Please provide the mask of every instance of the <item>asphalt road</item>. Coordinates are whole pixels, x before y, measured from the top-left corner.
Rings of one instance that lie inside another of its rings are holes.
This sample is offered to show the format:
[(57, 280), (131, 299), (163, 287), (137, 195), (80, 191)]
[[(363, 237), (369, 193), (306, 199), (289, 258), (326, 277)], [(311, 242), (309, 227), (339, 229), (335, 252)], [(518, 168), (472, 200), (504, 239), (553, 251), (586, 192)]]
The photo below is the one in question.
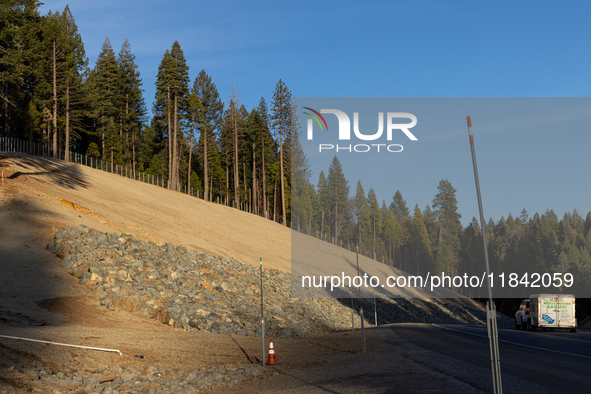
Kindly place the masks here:
[[(584, 393), (591, 392), (591, 331), (581, 329), (576, 333), (571, 333), (565, 330), (547, 331), (522, 331), (506, 327), (499, 327), (499, 344), (503, 389), (503, 393)], [(402, 348), (410, 358), (463, 381), (480, 390), (492, 393), (492, 385), (490, 353), (486, 326), (414, 324), (397, 324), (382, 327), (389, 330), (388, 341)]]

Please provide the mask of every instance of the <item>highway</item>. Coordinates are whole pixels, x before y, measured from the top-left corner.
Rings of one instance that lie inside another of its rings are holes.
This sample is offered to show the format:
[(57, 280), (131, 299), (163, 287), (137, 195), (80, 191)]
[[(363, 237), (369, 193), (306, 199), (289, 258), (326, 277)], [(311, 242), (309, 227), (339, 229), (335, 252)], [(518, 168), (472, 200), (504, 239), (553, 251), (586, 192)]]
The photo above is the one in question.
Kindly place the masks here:
[[(582, 393), (591, 392), (591, 331), (583, 330), (573, 333), (564, 330), (548, 331), (522, 331), (507, 327), (499, 327), (499, 347), (503, 385), (503, 393)], [(390, 332), (384, 332), (388, 342), (401, 347), (409, 358), (467, 383), (480, 390), (492, 393), (492, 383), (489, 344), (486, 326), (439, 324), (417, 324), (409, 323), (388, 325), (379, 327)]]

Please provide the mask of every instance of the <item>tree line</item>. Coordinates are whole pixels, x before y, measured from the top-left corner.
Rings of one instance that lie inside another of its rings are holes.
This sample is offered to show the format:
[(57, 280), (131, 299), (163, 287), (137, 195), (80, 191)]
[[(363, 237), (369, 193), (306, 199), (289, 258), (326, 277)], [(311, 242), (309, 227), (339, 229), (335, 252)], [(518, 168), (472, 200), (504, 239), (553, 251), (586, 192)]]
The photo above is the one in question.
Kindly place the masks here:
[[(292, 147), (292, 163), (294, 170), (292, 188), (292, 229), (305, 233), (354, 251), (358, 244), (360, 253), (412, 274), (437, 274), (443, 272), (452, 276), (465, 273), (479, 275), (486, 271), (482, 233), (479, 223), (475, 217), (465, 229), (460, 222), (461, 216), (457, 209), (456, 190), (448, 180), (442, 179), (439, 183), (431, 204), (421, 210), (416, 203), (411, 211), (399, 190), (394, 194), (389, 202), (379, 200), (373, 188), (366, 190), (359, 179), (353, 193), (336, 155), (327, 171), (321, 170), (316, 185), (312, 185), (310, 168), (296, 140)], [(560, 221), (553, 210), (530, 216), (525, 208), (516, 219), (510, 214), (495, 221), (491, 218), (485, 225), (489, 263), (493, 272), (517, 273), (520, 279), (524, 273), (571, 273), (576, 280), (571, 292), (582, 292), (591, 285), (591, 211), (583, 218), (577, 210), (566, 214)], [(465, 295), (486, 297), (485, 291), (478, 295), (468, 291)], [(516, 292), (515, 297), (528, 296)]]
[(175, 41), (164, 53), (156, 73), (156, 91), (150, 114), (142, 91), (142, 81), (130, 43), (126, 40), (117, 54), (108, 38), (104, 42), (95, 64), (91, 69), (85, 53), (83, 41), (69, 8), (41, 16), (38, 10), (39, 2), (32, 0), (7, 0), (0, 5), (0, 97), (3, 103), (0, 118), (0, 136), (25, 139), (32, 143), (41, 143), (50, 146), (54, 158), (62, 151), (67, 161), (72, 151), (109, 162), (112, 169), (117, 165), (132, 174), (140, 171), (164, 179), (171, 190), (196, 190), (202, 198), (236, 207), (287, 225), (290, 219), (290, 142), (295, 120), (290, 91), (282, 80), (278, 80), (270, 105), (261, 97), (258, 106), (249, 111), (243, 104), (235, 86), (227, 103), (223, 103), (215, 84), (204, 69), (192, 81), (189, 76), (189, 66), (179, 43)]
[[(278, 81), (269, 106), (264, 98), (250, 111), (243, 105), (239, 91), (234, 87), (227, 102), (223, 103), (215, 84), (205, 70), (201, 70), (193, 81), (189, 76), (189, 66), (179, 43), (175, 42), (165, 50), (156, 74), (156, 91), (150, 111), (143, 96), (142, 81), (129, 41), (125, 41), (117, 54), (107, 38), (93, 67), (89, 66), (82, 39), (69, 8), (41, 16), (36, 0), (5, 0), (0, 5), (0, 136), (20, 138), (50, 146), (54, 155), (59, 151), (79, 153), (126, 168), (129, 173), (140, 171), (166, 180), (172, 190), (198, 190), (201, 198), (239, 208), (281, 223), (294, 229), (351, 249), (358, 245), (361, 253), (411, 273), (444, 271), (451, 274), (484, 269), (481, 230), (475, 218), (465, 229), (461, 224), (454, 189), (449, 181), (442, 180), (431, 204), (421, 210), (416, 203), (412, 211), (398, 190), (389, 201), (380, 203), (375, 191), (358, 181), (353, 192), (336, 156), (326, 172), (321, 171), (313, 185), (307, 158), (297, 139), (298, 120), (291, 99), (291, 92), (282, 80)], [(525, 208), (520, 217), (488, 221), (486, 231), (491, 265), (515, 272), (539, 271), (570, 272), (590, 286), (591, 212), (584, 218), (576, 211), (558, 219), (552, 210), (529, 217)]]

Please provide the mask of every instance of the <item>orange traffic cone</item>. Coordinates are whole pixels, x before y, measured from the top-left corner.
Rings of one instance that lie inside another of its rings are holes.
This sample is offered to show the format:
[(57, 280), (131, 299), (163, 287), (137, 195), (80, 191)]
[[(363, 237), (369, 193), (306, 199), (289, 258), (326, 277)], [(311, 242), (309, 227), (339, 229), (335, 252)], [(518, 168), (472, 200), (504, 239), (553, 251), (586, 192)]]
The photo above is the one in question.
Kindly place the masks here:
[(268, 355), (268, 359), (267, 364), (270, 365), (276, 364), (276, 360), (273, 342), (273, 340), (270, 340), (269, 351)]

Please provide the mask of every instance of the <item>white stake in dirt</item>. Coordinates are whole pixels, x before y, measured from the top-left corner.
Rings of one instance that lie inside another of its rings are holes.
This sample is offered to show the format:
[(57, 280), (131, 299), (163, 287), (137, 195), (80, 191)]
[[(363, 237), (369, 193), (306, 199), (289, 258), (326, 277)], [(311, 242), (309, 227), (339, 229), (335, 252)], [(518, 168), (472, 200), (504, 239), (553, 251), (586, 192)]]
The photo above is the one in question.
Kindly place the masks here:
[(261, 304), (261, 324), (262, 352), (262, 358), (261, 358), (263, 368), (265, 365), (265, 322), (264, 315), (263, 292), (263, 275), (262, 258), (260, 258), (260, 282)]
[(118, 353), (122, 355), (121, 351), (116, 349), (110, 349), (94, 347), (83, 346), (79, 345), (67, 344), (55, 342), (26, 338), (1, 335), (0, 334), (0, 338), (3, 338), (19, 340), (34, 342), (60, 346), (72, 347), (91, 350), (110, 352), (114, 352)]

